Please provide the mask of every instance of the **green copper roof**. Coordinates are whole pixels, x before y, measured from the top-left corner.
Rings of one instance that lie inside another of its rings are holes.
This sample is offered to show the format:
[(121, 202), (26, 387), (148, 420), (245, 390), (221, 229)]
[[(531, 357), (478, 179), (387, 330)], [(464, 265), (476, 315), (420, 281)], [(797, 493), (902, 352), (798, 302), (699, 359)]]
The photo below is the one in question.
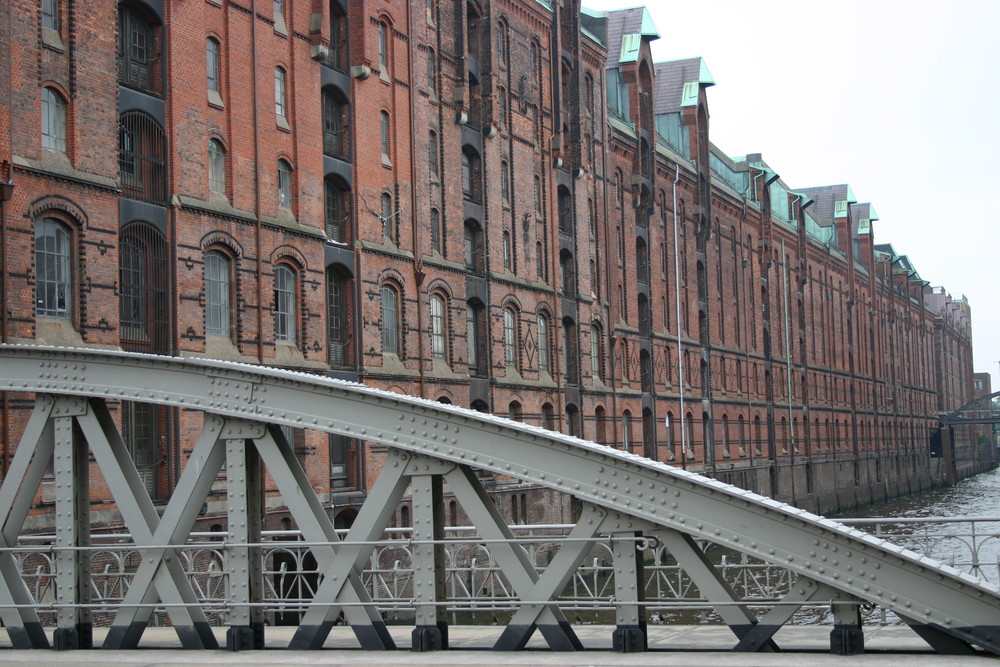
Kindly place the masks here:
[(619, 63), (638, 62), (641, 44), (641, 34), (627, 34), (622, 36), (620, 56)]

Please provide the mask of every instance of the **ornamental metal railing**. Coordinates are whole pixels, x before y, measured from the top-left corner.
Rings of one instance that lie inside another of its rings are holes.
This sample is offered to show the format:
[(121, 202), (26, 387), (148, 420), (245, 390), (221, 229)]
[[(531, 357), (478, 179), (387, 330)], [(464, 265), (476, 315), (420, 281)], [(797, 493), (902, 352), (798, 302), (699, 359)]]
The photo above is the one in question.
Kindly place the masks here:
[[(228, 557), (232, 549), (257, 548), (262, 560), (264, 599), (269, 624), (295, 625), (314, 596), (321, 580), (310, 548), (315, 545), (302, 541), (299, 531), (268, 531), (259, 544), (231, 543), (222, 532), (192, 533), (184, 547), (161, 545), (137, 547), (127, 533), (94, 534), (88, 547), (92, 567), (90, 607), (95, 625), (109, 624), (128, 591), (144, 550), (174, 550), (206, 615), (215, 625), (226, 625), (230, 608)], [(1000, 518), (937, 518), (909, 519), (876, 518), (844, 519), (846, 523), (989, 581), (1000, 582)], [(443, 602), (454, 622), (469, 624), (501, 623), (524, 602), (492, 556), (495, 541), (479, 539), (472, 527), (446, 528), (445, 541), (447, 600)], [(651, 537), (634, 538), (645, 563), (645, 608), (650, 623), (719, 623), (715, 602), (709, 602), (664, 546)], [(390, 528), (376, 545), (361, 577), (379, 613), (389, 622), (412, 620), (414, 572), (411, 557), (415, 544), (410, 528)], [(609, 538), (594, 543), (589, 554), (557, 600), (560, 608), (578, 622), (613, 623), (615, 604), (613, 554)], [(739, 603), (757, 612), (777, 605), (797, 579), (794, 573), (710, 543), (701, 546), (736, 595)], [(54, 624), (57, 605), (54, 587), (55, 553), (54, 535), (23, 535), (11, 548), (45, 625)], [(510, 526), (515, 541), (540, 573), (567, 539), (572, 524)], [(795, 623), (828, 622), (829, 604), (815, 604), (796, 612)], [(902, 622), (891, 613), (871, 605), (862, 608), (869, 622), (894, 624)], [(156, 602), (153, 624), (166, 622), (166, 604)]]

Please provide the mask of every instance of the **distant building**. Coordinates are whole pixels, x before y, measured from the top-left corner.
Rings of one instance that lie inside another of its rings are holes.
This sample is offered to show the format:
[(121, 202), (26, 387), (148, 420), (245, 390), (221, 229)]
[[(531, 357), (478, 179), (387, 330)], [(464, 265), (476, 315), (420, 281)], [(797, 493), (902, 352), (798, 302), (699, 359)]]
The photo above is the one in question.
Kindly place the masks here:
[[(936, 478), (927, 445), (939, 411), (956, 408), (973, 395), (969, 304), (927, 286), (906, 257), (873, 240), (877, 214), (845, 185), (794, 189), (759, 154), (733, 158), (711, 143), (707, 91), (715, 82), (702, 58), (655, 64), (648, 44), (659, 36), (646, 9), (591, 12), (574, 0), (311, 2), (10, 0), (10, 20), (0, 22), (0, 197), (3, 313), (1, 340), (225, 359), (329, 375), (535, 423), (676, 465), (824, 512), (927, 486)], [(346, 525), (381, 468), (383, 447), (289, 428), (286, 435), (340, 524)], [(201, 418), (161, 406), (114, 404), (134, 459), (155, 500), (163, 501), (174, 486)], [(511, 478), (490, 482), (502, 512), (519, 522), (570, 520), (573, 504)], [(29, 397), (10, 395), (0, 408), (4, 471), (30, 409)], [(269, 526), (281, 525), (281, 499), (270, 496)], [(210, 498), (208, 522), (223, 499)], [(35, 510), (50, 508), (43, 493)]]

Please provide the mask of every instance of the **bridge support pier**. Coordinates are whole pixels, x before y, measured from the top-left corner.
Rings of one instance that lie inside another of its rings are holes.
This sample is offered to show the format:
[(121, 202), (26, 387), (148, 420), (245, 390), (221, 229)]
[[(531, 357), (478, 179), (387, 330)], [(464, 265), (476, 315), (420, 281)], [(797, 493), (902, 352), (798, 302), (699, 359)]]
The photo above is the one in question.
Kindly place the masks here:
[(621, 653), (645, 652), (647, 648), (647, 629), (644, 608), (640, 603), (644, 601), (644, 591), (645, 585), (643, 555), (639, 548), (642, 537), (642, 532), (616, 534), (612, 539), (612, 550), (614, 569), (615, 597), (619, 604), (616, 607), (616, 628), (613, 633), (612, 640), (613, 650)]
[(413, 509), (413, 556), (414, 580), (413, 589), (416, 626), (412, 633), (412, 651), (423, 651), (448, 649), (448, 628), (443, 609), (437, 603), (446, 599), (446, 578), (444, 544), (444, 508), (442, 475), (422, 474), (411, 476), (411, 494)]
[(831, 653), (838, 655), (852, 655), (864, 653), (864, 639), (859, 602), (852, 603), (834, 603), (832, 607), (834, 618), (834, 628), (830, 634)]

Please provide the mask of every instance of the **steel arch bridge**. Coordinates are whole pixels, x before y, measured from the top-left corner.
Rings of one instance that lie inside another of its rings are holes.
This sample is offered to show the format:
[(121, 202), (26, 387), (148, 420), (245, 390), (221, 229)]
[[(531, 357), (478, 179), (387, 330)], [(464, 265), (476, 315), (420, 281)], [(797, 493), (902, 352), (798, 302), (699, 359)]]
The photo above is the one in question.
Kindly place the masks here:
[[(494, 648), (521, 649), (537, 629), (554, 650), (584, 649), (560, 604), (559, 595), (596, 538), (610, 536), (614, 574), (615, 649), (638, 652), (646, 648), (644, 561), (635, 544), (653, 538), (663, 543), (734, 634), (735, 650), (777, 651), (773, 635), (802, 605), (829, 604), (833, 611), (832, 651), (847, 653), (863, 649), (859, 606), (871, 602), (893, 611), (940, 653), (969, 653), (979, 648), (1000, 655), (1000, 590), (969, 575), (830, 520), (723, 483), (610, 448), (497, 417), (316, 376), (240, 364), (103, 351), (0, 345), (0, 390), (35, 393), (34, 408), (0, 490), (0, 617), (16, 649), (50, 647), (39, 611), (12, 552), (49, 462), (54, 461), (56, 535), (54, 578), (55, 648), (89, 647), (92, 627), (88, 468), (93, 456), (142, 555), (102, 647), (135, 648), (156, 606), (165, 609), (185, 648), (219, 648), (207, 616), (177, 556), (223, 463), (228, 476), (228, 649), (263, 648), (265, 600), (262, 594), (260, 496), (262, 471), (265, 467), (315, 555), (321, 580), (288, 647), (318, 649), (343, 613), (364, 649), (394, 649), (393, 641), (360, 578), (360, 570), (407, 489), (413, 505), (412, 648), (428, 650), (448, 648), (442, 496), (445, 483), (475, 526), (479, 540), (490, 542), (500, 568), (516, 591), (519, 606)], [(338, 536), (280, 427), (287, 424), (382, 443), (389, 448), (386, 463), (346, 537)], [(108, 400), (133, 400), (203, 412), (204, 424), (166, 508), (156, 509), (115, 425)], [(547, 567), (539, 570), (513, 541), (511, 531), (477, 477), (476, 469), (512, 476), (574, 496), (582, 507), (581, 517)], [(759, 619), (744, 607), (701, 546), (715, 543), (791, 570), (798, 576), (784, 598)]]

